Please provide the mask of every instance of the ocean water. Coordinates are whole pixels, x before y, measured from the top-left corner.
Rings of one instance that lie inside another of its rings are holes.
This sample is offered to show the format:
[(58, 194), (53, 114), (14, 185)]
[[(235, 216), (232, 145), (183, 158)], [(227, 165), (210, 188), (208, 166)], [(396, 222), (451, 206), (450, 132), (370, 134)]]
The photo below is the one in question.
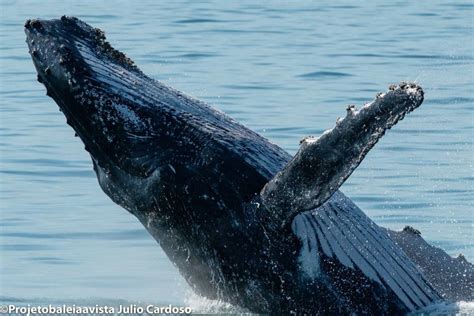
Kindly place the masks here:
[(0, 1), (0, 301), (25, 304), (29, 302), (153, 302), (167, 304), (195, 304), (189, 289), (157, 244), (145, 231), (135, 218), (109, 200), (98, 186), (89, 157), (60, 112), (39, 83), (24, 40), (23, 23), (28, 17), (57, 18), (64, 14), (76, 16), (104, 30), (113, 46), (127, 53), (145, 73), (215, 106), (292, 153), (297, 150), (299, 140), (305, 136), (318, 135), (333, 126), (348, 104), (362, 105), (391, 84), (406, 80), (417, 80), (425, 89), (425, 103), (386, 134), (341, 189), (380, 225), (394, 229), (410, 225), (420, 230), (424, 238), (454, 256), (462, 252), (470, 262), (474, 261), (473, 207), (474, 153), (474, 41), (474, 4), (470, 1), (396, 1), (389, 4), (349, 1), (340, 4), (279, 1), (258, 5), (251, 1), (227, 2), (192, 2), (119, 1), (113, 2), (49, 1)]

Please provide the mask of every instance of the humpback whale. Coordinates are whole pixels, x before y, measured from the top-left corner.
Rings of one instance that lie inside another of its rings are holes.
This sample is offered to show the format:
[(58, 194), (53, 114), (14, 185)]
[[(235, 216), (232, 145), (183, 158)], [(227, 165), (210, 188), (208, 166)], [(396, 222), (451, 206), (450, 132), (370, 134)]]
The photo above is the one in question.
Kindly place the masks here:
[(108, 43), (103, 32), (74, 17), (65, 16), (54, 20), (28, 20), (25, 24), (27, 42), (38, 77), (90, 154), (100, 187), (116, 203), (137, 217), (196, 293), (208, 298), (222, 300), (258, 313), (337, 314), (407, 314), (444, 299), (386, 230), (378, 226), (338, 189), (350, 175), (385, 132), (423, 103), (423, 89), (415, 83), (403, 83), (393, 86), (359, 109), (349, 105), (346, 116), (338, 120), (335, 127), (317, 138), (307, 137), (294, 157), (264, 138), (208, 105), (145, 75), (131, 60)]

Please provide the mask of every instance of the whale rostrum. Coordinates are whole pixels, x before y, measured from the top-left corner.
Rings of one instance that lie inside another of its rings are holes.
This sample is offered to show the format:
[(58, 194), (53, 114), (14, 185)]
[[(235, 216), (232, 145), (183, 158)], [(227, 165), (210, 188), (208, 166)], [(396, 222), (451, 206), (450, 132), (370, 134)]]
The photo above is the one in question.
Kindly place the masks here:
[[(210, 299), (222, 300), (258, 313), (281, 314), (290, 313), (311, 314), (402, 314), (421, 309), (443, 298), (403, 250), (409, 238), (399, 245), (338, 189), (384, 133), (423, 101), (423, 90), (415, 83), (403, 83), (393, 87), (359, 110), (349, 106), (346, 118), (338, 120), (335, 127), (318, 138), (305, 138), (294, 158), (274, 144), (212, 107), (145, 75), (128, 57), (113, 48), (105, 39), (104, 33), (73, 17), (63, 17), (56, 20), (28, 20), (25, 25), (28, 46), (41, 83), (45, 85), (47, 93), (56, 102), (90, 155), (100, 187), (116, 203), (134, 215), (157, 242), (195, 292)], [(440, 267), (430, 266), (430, 276)]]

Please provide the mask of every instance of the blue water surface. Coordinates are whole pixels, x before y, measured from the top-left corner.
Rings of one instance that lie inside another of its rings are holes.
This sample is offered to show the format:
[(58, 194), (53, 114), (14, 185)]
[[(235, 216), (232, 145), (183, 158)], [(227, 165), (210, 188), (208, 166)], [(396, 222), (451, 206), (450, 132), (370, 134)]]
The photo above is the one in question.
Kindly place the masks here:
[(335, 124), (337, 117), (345, 115), (346, 104), (362, 105), (391, 84), (406, 80), (416, 80), (425, 88), (425, 104), (387, 133), (341, 189), (380, 225), (396, 230), (410, 224), (420, 230), (427, 240), (454, 255), (462, 252), (470, 261), (474, 260), (473, 229), (474, 131), (473, 3), (469, 1), (398, 1), (373, 3), (369, 1), (324, 2), (280, 1), (257, 4), (252, 1), (227, 2), (161, 1), (17, 1), (1, 0), (0, 5), (0, 273), (0, 297), (14, 301), (50, 298), (65, 300), (94, 298), (183, 303), (190, 290), (160, 248), (133, 216), (113, 203), (99, 188), (88, 155), (56, 106), (39, 83), (25, 43), (23, 24), (28, 17), (57, 18), (64, 14), (76, 16), (105, 31), (112, 44), (133, 59), (145, 73), (215, 106), (292, 153), (297, 150), (299, 140), (308, 135), (318, 135)]

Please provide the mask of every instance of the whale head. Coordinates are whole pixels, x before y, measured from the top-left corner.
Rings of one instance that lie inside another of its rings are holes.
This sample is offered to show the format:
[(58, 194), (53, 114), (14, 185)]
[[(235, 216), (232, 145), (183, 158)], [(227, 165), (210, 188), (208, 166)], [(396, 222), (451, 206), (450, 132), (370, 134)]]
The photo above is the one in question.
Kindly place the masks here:
[[(180, 189), (181, 195), (188, 194), (193, 188), (186, 184), (191, 178), (200, 183), (195, 185), (196, 196), (207, 197), (223, 194), (230, 205), (250, 200), (287, 159), (287, 153), (208, 105), (171, 88), (143, 74), (127, 56), (111, 47), (101, 30), (92, 27), (76, 18), (64, 16), (57, 20), (27, 20), (24, 26), (31, 57), (38, 73), (38, 79), (46, 88), (46, 92), (57, 104), (91, 156), (100, 186), (112, 200), (130, 211), (155, 209), (156, 203), (167, 204), (174, 199), (162, 193), (167, 192), (174, 197)], [(206, 199), (207, 203), (220, 203), (220, 197)], [(216, 179), (223, 183), (218, 188), (213, 185)], [(163, 202), (156, 201), (155, 196), (163, 196)], [(231, 195), (224, 192), (234, 190)]]
[(158, 104), (153, 104), (154, 109), (140, 100), (140, 90), (144, 87), (136, 87), (136, 82), (143, 74), (124, 54), (115, 50), (106, 41), (102, 32), (75, 18), (64, 16), (60, 19), (50, 20), (28, 20), (24, 25), (31, 56), (38, 73), (38, 80), (46, 86), (47, 94), (54, 99), (79, 138), (80, 137), (96, 165), (106, 172), (116, 168), (139, 177), (145, 177), (152, 172), (159, 158), (156, 150), (151, 150), (154, 144), (163, 140), (159, 130), (151, 125), (158, 121), (155, 116), (165, 117)]

